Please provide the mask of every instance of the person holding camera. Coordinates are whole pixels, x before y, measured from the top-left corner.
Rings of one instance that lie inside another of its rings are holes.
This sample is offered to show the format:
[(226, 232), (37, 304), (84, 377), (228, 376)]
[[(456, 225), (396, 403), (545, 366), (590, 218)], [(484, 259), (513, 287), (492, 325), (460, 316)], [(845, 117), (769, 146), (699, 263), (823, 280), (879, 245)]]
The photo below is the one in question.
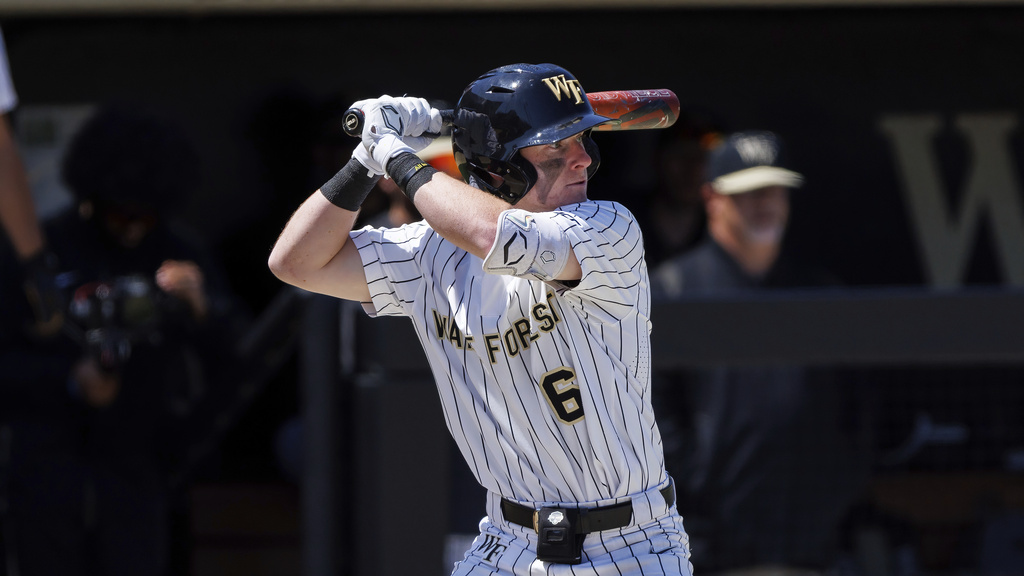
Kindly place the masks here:
[(56, 282), (68, 305), (61, 337), (41, 340), (21, 328), (32, 311), (5, 271), (17, 263), (0, 262), (0, 420), (10, 423), (8, 488), (7, 561), (23, 576), (42, 574), (162, 575), (168, 572), (169, 546), (168, 481), (189, 445), (193, 418), (232, 359), (232, 346), (244, 324), (220, 270), (207, 251), (171, 218), (199, 183), (198, 159), (185, 137), (160, 117), (131, 106), (112, 104), (100, 107), (74, 137), (64, 158), (63, 178), (76, 199), (73, 207), (44, 224), (50, 248), (62, 264)]

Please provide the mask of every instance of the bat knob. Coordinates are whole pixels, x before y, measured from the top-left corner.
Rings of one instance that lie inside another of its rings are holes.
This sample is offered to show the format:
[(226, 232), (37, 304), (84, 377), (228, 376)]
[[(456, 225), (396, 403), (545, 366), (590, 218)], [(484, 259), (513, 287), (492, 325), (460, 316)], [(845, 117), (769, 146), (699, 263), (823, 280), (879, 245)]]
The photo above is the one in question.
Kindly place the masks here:
[(345, 111), (342, 118), (342, 126), (344, 131), (348, 136), (355, 137), (359, 137), (361, 136), (364, 119), (364, 115), (360, 109), (352, 108)]

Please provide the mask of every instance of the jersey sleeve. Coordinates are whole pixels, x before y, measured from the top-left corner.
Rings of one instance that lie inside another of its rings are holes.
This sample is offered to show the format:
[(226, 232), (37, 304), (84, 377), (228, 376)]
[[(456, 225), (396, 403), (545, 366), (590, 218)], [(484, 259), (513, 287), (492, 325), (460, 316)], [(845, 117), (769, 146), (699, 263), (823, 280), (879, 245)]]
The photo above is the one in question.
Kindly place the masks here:
[(616, 322), (635, 311), (638, 306), (645, 310), (649, 305), (650, 297), (641, 230), (632, 213), (621, 204), (604, 201), (593, 201), (566, 207), (552, 212), (523, 214), (509, 218), (511, 234), (505, 234), (500, 245), (492, 248), (492, 257), (501, 249), (503, 261), (513, 262), (504, 269), (495, 264), (489, 271), (552, 282), (554, 275), (561, 271), (569, 252), (573, 252), (583, 270), (581, 280), (573, 287), (562, 286), (565, 299), (574, 307), (605, 322)]
[(565, 299), (573, 306), (586, 314), (606, 322), (616, 322), (638, 310), (645, 311), (650, 307), (650, 291), (645, 260), (642, 232), (633, 214), (624, 206), (616, 202), (596, 201), (581, 204), (571, 211), (559, 211), (552, 213), (569, 241), (582, 269), (582, 276), (579, 284), (565, 294)]
[(419, 254), (430, 229), (425, 223), (419, 222), (395, 228), (379, 228), (367, 227), (351, 232), (350, 237), (359, 251), (372, 301), (362, 303), (364, 310), (369, 316), (408, 316), (407, 306), (422, 292), (424, 283), (428, 282), (419, 264)]

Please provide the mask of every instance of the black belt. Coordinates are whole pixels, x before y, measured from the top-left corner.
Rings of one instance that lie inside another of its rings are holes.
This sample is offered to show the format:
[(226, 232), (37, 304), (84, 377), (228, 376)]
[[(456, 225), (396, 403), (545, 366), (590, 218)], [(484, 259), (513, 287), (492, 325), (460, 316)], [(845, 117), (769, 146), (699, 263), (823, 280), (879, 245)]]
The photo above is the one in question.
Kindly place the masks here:
[[(564, 509), (579, 534), (584, 534), (601, 531), (621, 528), (630, 525), (632, 521), (632, 501), (628, 501), (614, 505), (592, 508), (574, 508)], [(502, 498), (501, 503), (501, 511), (506, 521), (532, 529), (537, 531), (537, 515), (539, 511), (533, 508)], [(673, 506), (675, 495), (672, 480), (660, 491), (668, 507)]]

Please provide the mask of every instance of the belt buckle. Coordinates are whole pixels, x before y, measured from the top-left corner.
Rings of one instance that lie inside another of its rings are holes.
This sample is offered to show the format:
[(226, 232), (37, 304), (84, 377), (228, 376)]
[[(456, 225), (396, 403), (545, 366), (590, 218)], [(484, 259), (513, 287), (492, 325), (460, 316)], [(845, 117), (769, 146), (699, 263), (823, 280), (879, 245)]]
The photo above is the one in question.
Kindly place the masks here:
[(535, 532), (539, 534), (539, 510), (534, 508), (532, 516), (532, 525)]

